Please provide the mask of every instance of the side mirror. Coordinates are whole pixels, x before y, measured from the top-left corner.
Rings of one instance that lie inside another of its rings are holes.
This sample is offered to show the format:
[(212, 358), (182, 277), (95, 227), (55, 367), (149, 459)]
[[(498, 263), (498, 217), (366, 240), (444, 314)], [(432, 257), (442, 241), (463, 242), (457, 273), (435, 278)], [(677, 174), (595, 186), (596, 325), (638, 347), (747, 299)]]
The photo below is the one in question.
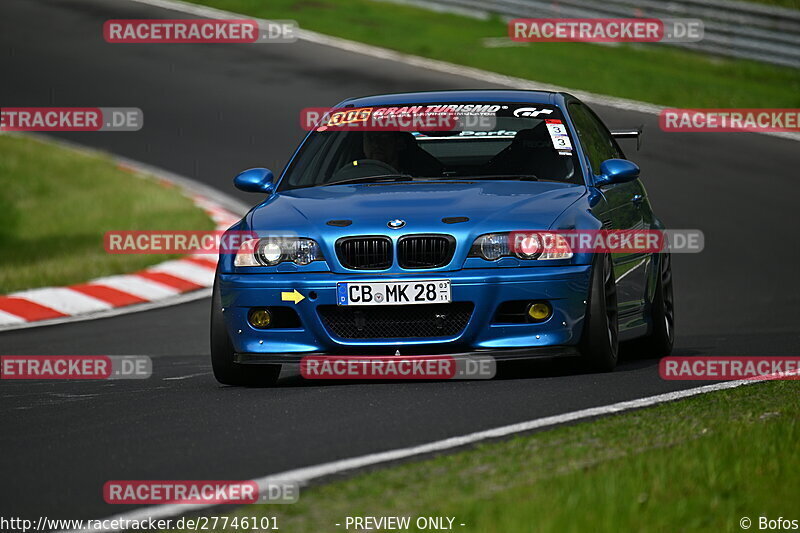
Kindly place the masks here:
[(234, 184), (236, 188), (246, 192), (253, 192), (271, 194), (274, 188), (273, 181), (274, 177), (272, 172), (265, 168), (254, 168), (242, 172), (234, 178)]
[(628, 160), (620, 159), (609, 159), (600, 164), (601, 175), (595, 177), (595, 185), (599, 187), (605, 185), (629, 182), (637, 179), (640, 173), (639, 167), (634, 163)]

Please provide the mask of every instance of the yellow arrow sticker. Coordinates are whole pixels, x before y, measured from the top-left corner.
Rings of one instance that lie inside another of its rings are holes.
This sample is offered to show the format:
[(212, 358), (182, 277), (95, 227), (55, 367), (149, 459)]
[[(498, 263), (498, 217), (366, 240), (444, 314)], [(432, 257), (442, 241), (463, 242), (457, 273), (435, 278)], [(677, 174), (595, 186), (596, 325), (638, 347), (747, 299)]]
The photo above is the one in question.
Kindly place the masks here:
[(296, 304), (306, 298), (295, 289), (290, 292), (281, 292), (281, 297), (282, 301), (292, 301)]

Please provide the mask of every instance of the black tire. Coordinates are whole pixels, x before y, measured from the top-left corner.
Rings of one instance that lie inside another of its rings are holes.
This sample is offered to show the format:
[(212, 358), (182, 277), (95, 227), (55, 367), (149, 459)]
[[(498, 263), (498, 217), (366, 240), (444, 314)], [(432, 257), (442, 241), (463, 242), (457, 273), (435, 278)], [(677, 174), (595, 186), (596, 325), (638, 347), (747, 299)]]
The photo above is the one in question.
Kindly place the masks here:
[(616, 286), (611, 259), (609, 255), (596, 255), (592, 276), (586, 315), (584, 319), (584, 328), (579, 346), (582, 361), (584, 366), (591, 370), (605, 372), (611, 371), (616, 367), (619, 351), (619, 343), (618, 312)]
[(645, 357), (664, 357), (670, 355), (673, 348), (675, 335), (674, 322), (674, 307), (673, 286), (670, 254), (664, 253), (659, 262), (659, 275), (651, 308), (651, 330), (649, 334), (636, 342), (636, 347)]
[(234, 348), (232, 344), (224, 321), (217, 279), (215, 278), (212, 296), (210, 346), (212, 367), (214, 375), (218, 382), (228, 385), (247, 386), (259, 386), (266, 387), (276, 385), (282, 365), (269, 364), (259, 365), (241, 365), (234, 362)]

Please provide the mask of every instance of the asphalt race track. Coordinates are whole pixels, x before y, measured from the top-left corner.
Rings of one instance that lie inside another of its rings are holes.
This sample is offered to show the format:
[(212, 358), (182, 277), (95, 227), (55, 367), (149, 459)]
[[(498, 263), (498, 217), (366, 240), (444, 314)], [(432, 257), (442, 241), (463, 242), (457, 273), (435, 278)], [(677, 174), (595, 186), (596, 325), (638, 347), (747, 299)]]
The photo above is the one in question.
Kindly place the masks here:
[[(298, 467), (400, 447), (549, 415), (696, 386), (698, 382), (669, 382), (659, 379), (657, 360), (638, 353), (610, 374), (575, 374), (563, 366), (542, 365), (489, 382), (307, 383), (290, 372), (274, 390), (220, 387), (213, 378), (208, 357), (208, 299), (114, 318), (0, 333), (0, 354), (144, 354), (154, 357), (154, 375), (150, 380), (105, 382), (1, 382), (0, 403), (0, 516), (96, 519), (129, 509), (103, 503), (102, 486), (109, 479), (246, 479)], [(0, 106), (140, 107), (146, 122), (141, 132), (65, 134), (61, 137), (196, 178), (253, 204), (258, 198), (235, 191), (230, 181), (239, 170), (260, 165), (279, 171), (303, 135), (298, 119), (301, 108), (332, 105), (344, 97), (395, 91), (487, 87), (474, 81), (305, 42), (279, 45), (111, 45), (102, 41), (102, 22), (112, 18), (188, 18), (173, 12), (119, 0), (1, 0), (0, 5)], [(790, 140), (755, 134), (660, 133), (655, 116), (595, 107), (611, 128), (646, 125), (642, 151), (628, 146), (628, 156), (640, 164), (655, 212), (672, 228), (701, 228), (706, 236), (705, 252), (674, 256), (678, 334), (675, 355), (796, 355), (800, 336), (798, 322), (799, 291), (794, 280), (800, 259), (796, 244), (799, 144)]]

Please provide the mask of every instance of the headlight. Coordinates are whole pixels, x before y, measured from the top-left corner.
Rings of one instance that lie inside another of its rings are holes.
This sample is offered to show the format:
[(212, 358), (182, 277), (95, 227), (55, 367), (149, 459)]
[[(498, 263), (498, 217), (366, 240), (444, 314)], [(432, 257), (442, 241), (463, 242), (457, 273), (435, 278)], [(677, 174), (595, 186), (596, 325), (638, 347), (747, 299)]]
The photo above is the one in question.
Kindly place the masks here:
[(543, 260), (568, 259), (574, 257), (571, 248), (564, 236), (557, 233), (541, 231), (532, 232), (514, 231), (516, 232), (484, 234), (478, 237), (472, 245), (469, 256), (474, 257), (480, 257), (488, 261), (494, 261), (502, 257), (514, 257), (527, 260)]
[[(517, 255), (518, 256), (524, 259), (536, 259), (541, 255), (543, 247), (542, 239), (540, 238), (538, 234), (531, 234), (531, 235), (518, 239), (512, 239), (512, 246)], [(517, 238), (517, 235), (512, 236)]]
[(283, 251), (279, 243), (271, 240), (263, 240), (258, 243), (255, 248), (255, 258), (261, 260), (261, 263), (270, 266), (278, 264), (283, 256)]
[(542, 245), (542, 249), (541, 253), (537, 259), (544, 260), (569, 259), (573, 257), (573, 253), (570, 245), (568, 241), (563, 235), (556, 233), (543, 232), (539, 234)]
[(486, 260), (491, 261), (497, 260), (501, 257), (510, 255), (508, 244), (508, 233), (499, 233), (497, 234), (488, 234), (478, 237), (473, 244), (470, 252), (470, 256), (474, 256), (481, 257)]
[(301, 265), (306, 265), (318, 259), (322, 259), (318, 244), (314, 241), (309, 239), (299, 239), (294, 241), (291, 253), (291, 258), (294, 263)]
[(324, 260), (318, 243), (312, 239), (302, 238), (263, 238), (261, 239), (250, 239), (242, 243), (235, 257), (234, 265), (247, 267), (266, 266), (274, 266), (282, 262), (293, 262), (299, 265), (306, 265), (317, 260)]

